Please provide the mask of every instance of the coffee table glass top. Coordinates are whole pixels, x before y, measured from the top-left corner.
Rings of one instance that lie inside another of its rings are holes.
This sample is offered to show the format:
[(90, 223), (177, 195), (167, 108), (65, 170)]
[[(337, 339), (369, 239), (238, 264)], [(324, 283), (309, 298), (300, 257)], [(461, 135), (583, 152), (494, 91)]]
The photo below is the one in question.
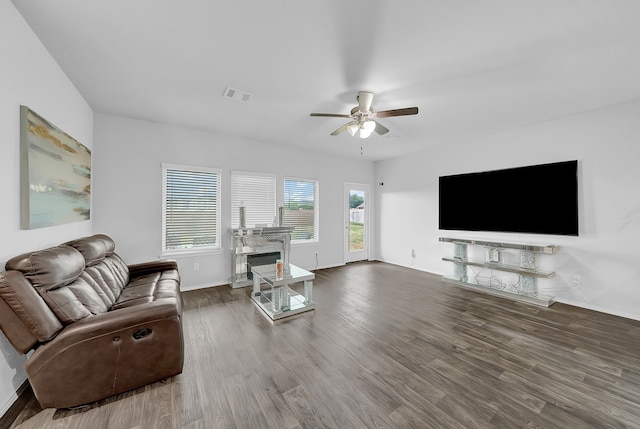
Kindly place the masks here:
[(260, 265), (251, 267), (252, 272), (257, 275), (268, 284), (272, 286), (276, 286), (309, 280), (314, 280), (315, 274), (289, 263), (289, 270), (288, 274), (285, 269), (282, 279), (277, 278), (276, 273), (276, 264), (270, 264), (268, 265)]

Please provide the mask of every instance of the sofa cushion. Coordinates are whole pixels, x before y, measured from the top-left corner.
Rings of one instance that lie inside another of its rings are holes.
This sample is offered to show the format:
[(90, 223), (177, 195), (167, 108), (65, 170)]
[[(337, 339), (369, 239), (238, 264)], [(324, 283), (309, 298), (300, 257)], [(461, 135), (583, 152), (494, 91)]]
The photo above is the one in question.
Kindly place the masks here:
[(42, 297), (49, 307), (55, 314), (63, 325), (67, 325), (87, 317), (91, 316), (91, 312), (87, 308), (80, 300), (76, 294), (79, 289), (68, 287), (62, 287), (57, 289), (40, 291)]
[(116, 253), (105, 258), (98, 263), (90, 267), (87, 267), (81, 276), (98, 294), (103, 300), (107, 307), (112, 306), (130, 280), (128, 268), (124, 262)]
[(178, 298), (180, 279), (177, 269), (173, 269), (154, 273), (142, 274), (131, 279), (129, 284), (124, 289), (110, 310), (118, 309), (155, 301), (164, 298)]
[(101, 314), (107, 312), (120, 296), (129, 279), (127, 265), (114, 253), (91, 266), (86, 268), (75, 281), (68, 285), (47, 293), (43, 297), (59, 318), (63, 324), (68, 324), (89, 316)]
[(103, 260), (105, 257), (113, 254), (115, 249), (115, 242), (109, 237), (103, 234), (97, 234), (92, 236), (82, 238), (65, 243), (79, 251), (85, 257), (85, 265), (88, 267), (92, 266)]
[[(91, 314), (95, 315), (104, 313), (108, 311), (108, 307), (104, 300), (99, 295), (94, 288), (91, 287), (82, 276), (74, 282), (66, 287), (70, 290), (77, 299)], [(87, 317), (86, 313), (82, 313)]]
[(39, 292), (56, 289), (71, 283), (82, 273), (85, 267), (85, 259), (77, 250), (69, 246), (63, 245), (38, 251), (23, 254), (15, 257), (6, 262), (6, 271), (13, 270), (20, 271)]

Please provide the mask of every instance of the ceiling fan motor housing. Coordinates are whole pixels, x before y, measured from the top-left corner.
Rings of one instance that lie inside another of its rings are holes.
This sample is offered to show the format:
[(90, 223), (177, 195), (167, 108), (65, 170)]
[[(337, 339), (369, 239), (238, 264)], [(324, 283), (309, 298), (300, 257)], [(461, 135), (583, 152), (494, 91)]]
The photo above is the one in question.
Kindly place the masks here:
[(375, 117), (375, 113), (370, 107), (368, 111), (361, 111), (359, 106), (355, 106), (351, 111), (351, 117), (359, 123), (362, 123)]
[(367, 112), (370, 110), (372, 101), (374, 95), (372, 92), (364, 91), (360, 91), (357, 96), (357, 100), (359, 104), (359, 110), (362, 112)]

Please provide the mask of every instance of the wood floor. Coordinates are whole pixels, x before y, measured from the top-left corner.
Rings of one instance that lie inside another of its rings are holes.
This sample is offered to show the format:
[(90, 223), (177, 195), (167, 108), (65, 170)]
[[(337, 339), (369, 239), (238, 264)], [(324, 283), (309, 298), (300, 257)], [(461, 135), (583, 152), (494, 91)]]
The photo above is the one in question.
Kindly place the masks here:
[(234, 289), (224, 286), (184, 293), (185, 365), (183, 375), (102, 401), (82, 410), (43, 410), (32, 400), (11, 427), (20, 428), (378, 428), (640, 428), (640, 322), (558, 304), (547, 309), (493, 297), (443, 282), (435, 275), (383, 263), (368, 262), (317, 271), (314, 286), (315, 311), (271, 324), (249, 300), (250, 289)]

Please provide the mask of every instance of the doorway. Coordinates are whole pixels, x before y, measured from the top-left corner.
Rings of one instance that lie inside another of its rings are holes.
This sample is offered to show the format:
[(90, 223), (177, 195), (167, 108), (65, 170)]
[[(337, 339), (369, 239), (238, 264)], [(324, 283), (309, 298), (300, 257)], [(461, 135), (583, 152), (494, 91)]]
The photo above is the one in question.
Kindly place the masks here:
[(352, 183), (345, 183), (345, 261), (346, 263), (364, 260), (368, 260), (369, 236), (369, 207), (367, 203), (369, 196), (369, 185)]

